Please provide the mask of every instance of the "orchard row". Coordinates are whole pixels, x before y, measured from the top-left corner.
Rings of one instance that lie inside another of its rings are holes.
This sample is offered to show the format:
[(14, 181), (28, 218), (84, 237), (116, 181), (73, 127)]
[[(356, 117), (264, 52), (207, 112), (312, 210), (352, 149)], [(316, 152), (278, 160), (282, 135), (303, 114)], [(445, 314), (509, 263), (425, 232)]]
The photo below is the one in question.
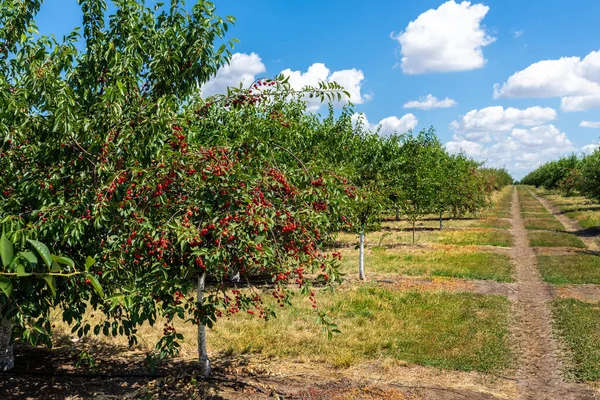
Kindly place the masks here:
[[(151, 9), (136, 0), (114, 2), (115, 13), (107, 18), (104, 0), (80, 0), (84, 27), (61, 40), (35, 34), (35, 17), (41, 1), (5, 5), (0, 13), (1, 20), (11, 22), (0, 27), (0, 223), (2, 230), (0, 284), (0, 319), (11, 324), (13, 336), (34, 343), (51, 343), (50, 311), (57, 306), (76, 334), (124, 334), (135, 344), (137, 326), (164, 318), (168, 321), (157, 349), (159, 358), (176, 352), (182, 337), (170, 324), (176, 317), (198, 325), (202, 358), (204, 333), (220, 316), (245, 312), (267, 320), (275, 311), (264, 306), (258, 283), (271, 285), (270, 292), (283, 308), (296, 290), (307, 294), (320, 314), (312, 285), (330, 285), (339, 281), (338, 256), (327, 251), (339, 230), (354, 230), (362, 237), (388, 213), (406, 216), (413, 222), (428, 213), (461, 215), (478, 212), (488, 206), (492, 191), (513, 182), (505, 170), (487, 169), (462, 154), (449, 155), (432, 130), (383, 137), (353, 122), (350, 106), (336, 112), (331, 105), (325, 116), (309, 112), (310, 101), (343, 101), (344, 89), (332, 82), (293, 91), (285, 77), (258, 80), (248, 88), (231, 88), (227, 94), (204, 99), (197, 89), (229, 61), (232, 43), (215, 48), (214, 43), (222, 40), (233, 18), (220, 19), (209, 2), (199, 2), (188, 11), (176, 0), (170, 8)], [(91, 308), (105, 316), (93, 327), (83, 316)], [(47, 248), (31, 247), (35, 238), (63, 257), (51, 256)], [(320, 319), (331, 333), (336, 327), (322, 314)]]
[(600, 149), (596, 149), (593, 153), (586, 155), (580, 157), (574, 154), (544, 164), (524, 177), (521, 181), (522, 184), (531, 185), (538, 187), (543, 187), (549, 190), (557, 190), (567, 196), (577, 193), (593, 199), (600, 200)]

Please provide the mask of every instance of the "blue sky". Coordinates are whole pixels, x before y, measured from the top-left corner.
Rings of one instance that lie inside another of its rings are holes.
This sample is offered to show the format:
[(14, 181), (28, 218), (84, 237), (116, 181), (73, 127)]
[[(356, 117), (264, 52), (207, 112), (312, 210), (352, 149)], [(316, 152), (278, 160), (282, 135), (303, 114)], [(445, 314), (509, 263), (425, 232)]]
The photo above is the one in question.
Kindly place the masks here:
[[(600, 136), (600, 52), (600, 25), (596, 22), (600, 11), (600, 2), (593, 0), (570, 2), (559, 0), (415, 1), (335, 1), (215, 0), (219, 15), (233, 15), (238, 19), (230, 34), (241, 41), (236, 45), (234, 62), (203, 88), (206, 95), (224, 90), (225, 85), (285, 72), (291, 76), (291, 82), (299, 86), (323, 79), (335, 80), (351, 89), (355, 110), (375, 128), (382, 122), (381, 134), (388, 134), (395, 130), (435, 128), (450, 151), (462, 151), (493, 166), (505, 166), (518, 178), (541, 163), (567, 153), (591, 151)], [(80, 22), (80, 13), (75, 0), (47, 0), (39, 16), (38, 23), (41, 33), (63, 35)]]

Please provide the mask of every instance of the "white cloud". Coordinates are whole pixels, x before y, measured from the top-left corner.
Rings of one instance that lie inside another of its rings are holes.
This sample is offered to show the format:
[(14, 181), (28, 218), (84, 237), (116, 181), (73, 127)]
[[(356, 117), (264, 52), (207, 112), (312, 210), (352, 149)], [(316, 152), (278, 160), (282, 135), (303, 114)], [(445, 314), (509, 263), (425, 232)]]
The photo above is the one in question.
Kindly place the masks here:
[(591, 121), (583, 120), (579, 125), (580, 127), (589, 128), (600, 128), (600, 121)]
[(552, 120), (556, 119), (557, 114), (555, 110), (551, 108), (543, 108), (538, 106), (525, 109), (519, 109), (510, 107), (505, 109), (501, 106), (495, 106), (486, 108), (479, 110), (472, 110), (463, 116), (460, 121), (453, 121), (450, 125), (450, 129), (462, 134), (465, 138), (470, 140), (475, 139), (485, 141), (490, 141), (496, 134), (509, 131), (518, 125), (531, 126), (539, 125)]
[(600, 94), (592, 94), (594, 95), (573, 96), (569, 96), (561, 98), (561, 110), (566, 112), (585, 111), (594, 108), (600, 108)]
[(494, 98), (546, 98), (561, 97), (561, 110), (566, 111), (582, 111), (592, 108), (600, 108), (600, 51), (593, 51), (584, 58), (576, 57), (563, 57), (559, 59), (539, 61), (516, 73), (509, 77), (507, 81), (501, 85), (494, 85)]
[(438, 108), (448, 108), (453, 107), (457, 105), (456, 101), (447, 97), (445, 99), (441, 100), (434, 96), (430, 94), (425, 97), (422, 97), (417, 100), (410, 101), (403, 105), (404, 108), (416, 108), (420, 109), (427, 110)]
[(545, 162), (570, 153), (576, 150), (566, 134), (553, 125), (549, 124), (526, 128), (513, 128), (509, 134), (500, 138), (496, 141), (485, 145), (480, 142), (466, 139), (460, 135), (455, 135), (452, 141), (446, 144), (448, 151), (453, 152), (463, 151), (469, 156), (481, 161), (487, 161), (487, 165), (495, 167), (508, 167), (517, 179)]
[(410, 22), (404, 31), (397, 35), (392, 32), (391, 37), (399, 42), (401, 46), (402, 58), (401, 68), (405, 74), (421, 74), (431, 72), (449, 72), (470, 70), (483, 67), (486, 61), (483, 55), (482, 48), (494, 42), (495, 38), (487, 34), (481, 23), (490, 8), (482, 4), (471, 4), (468, 0), (460, 3), (450, 0), (435, 9), (431, 9), (418, 16), (416, 20)]
[[(330, 82), (334, 81), (341, 85), (350, 95), (350, 101), (355, 104), (361, 104), (371, 99), (371, 95), (361, 93), (362, 84), (365, 79), (364, 74), (361, 70), (353, 69), (340, 70), (332, 72), (322, 63), (314, 63), (304, 72), (285, 69), (281, 73), (288, 76), (291, 87), (299, 90), (306, 86), (318, 86), (319, 82), (325, 81)], [(229, 64), (220, 68), (215, 76), (201, 87), (201, 96), (206, 97), (220, 93), (226, 93), (228, 87), (237, 87), (241, 84), (246, 88), (262, 74), (266, 73), (266, 68), (261, 59), (256, 53), (247, 54), (241, 53), (234, 53)], [(310, 99), (306, 97), (309, 104), (309, 110), (315, 111), (321, 107), (320, 99)], [(346, 98), (342, 104), (347, 102)]]
[[(306, 86), (317, 86), (319, 82), (336, 82), (342, 86), (350, 95), (350, 102), (357, 104), (361, 104), (370, 99), (370, 95), (363, 95), (361, 92), (362, 83), (365, 79), (363, 71), (355, 69), (350, 69), (331, 72), (323, 63), (314, 63), (308, 68), (306, 72), (296, 71), (290, 69), (282, 70), (282, 74), (289, 77), (289, 82), (292, 88), (299, 90)], [(307, 98), (309, 105), (309, 110), (314, 111), (320, 108), (321, 104), (319, 99), (311, 99)], [(342, 101), (343, 104), (348, 101)]]
[(220, 68), (214, 77), (204, 84), (201, 89), (201, 96), (206, 97), (221, 93), (226, 93), (228, 87), (237, 87), (241, 82), (246, 88), (255, 80), (258, 74), (266, 73), (266, 68), (261, 59), (256, 53), (247, 54), (241, 53), (235, 53), (231, 58), (230, 63)]
[(522, 36), (524, 32), (523, 30), (516, 30), (514, 31), (513, 32), (513, 37), (516, 39)]
[(594, 143), (590, 144), (583, 146), (581, 150), (586, 154), (590, 154), (597, 150), (596, 149), (600, 148), (600, 144), (599, 144)]
[(356, 124), (360, 123), (364, 127), (372, 131), (376, 131), (379, 130), (379, 133), (384, 136), (388, 136), (394, 133), (401, 134), (414, 129), (418, 123), (417, 117), (411, 113), (406, 114), (399, 118), (392, 116), (383, 119), (377, 124), (371, 124), (364, 113), (356, 113), (352, 115), (352, 121)]

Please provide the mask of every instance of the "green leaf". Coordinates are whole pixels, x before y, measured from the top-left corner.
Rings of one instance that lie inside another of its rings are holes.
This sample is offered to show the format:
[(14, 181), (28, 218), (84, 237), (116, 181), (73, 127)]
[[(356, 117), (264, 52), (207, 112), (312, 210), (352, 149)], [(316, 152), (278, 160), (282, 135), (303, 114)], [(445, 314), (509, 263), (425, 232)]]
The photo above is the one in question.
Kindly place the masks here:
[(53, 261), (52, 264), (52, 266), (50, 270), (51, 273), (60, 273), (61, 271), (59, 264), (55, 261)]
[(104, 298), (104, 293), (100, 284), (97, 279), (92, 275), (87, 273), (86, 278), (89, 279), (90, 283), (97, 293), (101, 298)]
[(9, 299), (11, 295), (13, 287), (11, 278), (6, 277), (0, 277), (0, 289)]
[(94, 265), (95, 263), (95, 259), (89, 256), (86, 259), (85, 266), (85, 270), (88, 271), (90, 267)]
[(49, 250), (46, 245), (40, 242), (35, 240), (29, 239), (28, 241), (33, 247), (43, 260), (49, 269), (51, 267), (52, 263), (52, 258)]
[(53, 297), (56, 297), (55, 278), (54, 276), (46, 275), (48, 276), (44, 276), (43, 278), (46, 282), (48, 286), (52, 292)]
[(25, 265), (22, 264), (18, 264), (16, 269), (17, 277), (24, 277), (29, 276), (32, 274), (25, 271)]
[(4, 267), (8, 267), (8, 266), (12, 260), (13, 256), (13, 247), (11, 242), (3, 235), (0, 239), (0, 256), (2, 263)]
[(52, 258), (55, 262), (62, 265), (66, 265), (72, 268), (76, 267), (74, 261), (69, 258), (61, 256), (54, 256), (53, 254)]
[(20, 253), (19, 252), (19, 256), (24, 259), (31, 265), (36, 266), (38, 262), (37, 258), (34, 253), (33, 253), (30, 251), (25, 251)]

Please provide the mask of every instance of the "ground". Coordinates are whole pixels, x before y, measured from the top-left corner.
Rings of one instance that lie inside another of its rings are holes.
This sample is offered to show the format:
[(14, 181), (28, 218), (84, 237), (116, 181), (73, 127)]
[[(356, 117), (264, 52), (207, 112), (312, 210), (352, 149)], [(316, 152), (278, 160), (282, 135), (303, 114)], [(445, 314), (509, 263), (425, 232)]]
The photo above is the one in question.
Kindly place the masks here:
[(86, 338), (79, 341), (71, 337), (69, 328), (56, 319), (57, 338), (54, 350), (16, 346), (16, 370), (0, 375), (0, 398), (79, 399), (163, 398), (200, 399), (588, 399), (600, 398), (600, 264), (595, 226), (600, 225), (600, 206), (581, 198), (565, 198), (523, 186), (506, 188), (495, 196), (494, 207), (482, 216), (446, 221), (441, 232), (436, 218), (420, 220), (414, 245), (407, 221), (385, 221), (382, 230), (366, 235), (366, 282), (358, 281), (356, 237), (346, 232), (339, 235), (337, 246), (343, 255), (342, 270), (346, 275), (344, 283), (332, 293), (319, 291), (318, 304), (334, 318), (342, 333), (328, 341), (314, 321), (309, 301), (299, 298), (275, 320), (265, 323), (246, 315), (223, 319), (209, 332), (208, 341), (215, 372), (213, 379), (206, 381), (196, 378), (194, 327), (177, 326), (189, 338), (178, 357), (151, 373), (143, 364), (144, 355), (160, 335), (161, 329), (145, 327), (140, 331), (141, 345), (129, 350), (122, 339)]

